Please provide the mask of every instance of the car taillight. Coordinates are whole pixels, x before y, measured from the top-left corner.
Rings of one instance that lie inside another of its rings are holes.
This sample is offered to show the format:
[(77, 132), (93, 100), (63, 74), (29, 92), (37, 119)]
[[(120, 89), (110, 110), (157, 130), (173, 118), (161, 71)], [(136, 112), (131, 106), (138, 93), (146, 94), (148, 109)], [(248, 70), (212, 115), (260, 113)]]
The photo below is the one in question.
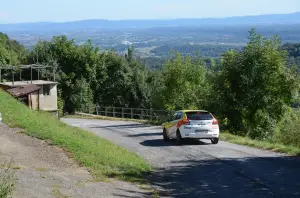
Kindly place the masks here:
[(187, 119), (185, 119), (179, 122), (178, 123), (177, 127), (179, 128), (184, 125), (190, 125), (190, 121)]
[(213, 119), (212, 125), (218, 125), (219, 123), (217, 119)]

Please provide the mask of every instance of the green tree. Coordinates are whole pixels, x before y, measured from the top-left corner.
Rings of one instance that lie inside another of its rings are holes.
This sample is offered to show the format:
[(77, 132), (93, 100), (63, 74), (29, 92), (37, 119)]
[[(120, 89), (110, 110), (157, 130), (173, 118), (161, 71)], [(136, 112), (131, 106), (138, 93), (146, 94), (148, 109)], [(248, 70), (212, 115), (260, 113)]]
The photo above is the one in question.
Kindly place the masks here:
[(9, 38), (7, 35), (0, 32), (0, 66), (9, 65), (18, 65), (25, 62), (25, 59), (27, 54), (27, 50), (20, 44), (17, 41), (9, 39)]
[(204, 61), (200, 60), (192, 61), (191, 57), (182, 57), (180, 53), (178, 53), (174, 59), (170, 59), (164, 66), (161, 74), (158, 75), (156, 79), (153, 83), (153, 95), (152, 99), (155, 106), (156, 107), (162, 106), (161, 107), (171, 110), (183, 109), (192, 108), (201, 108), (205, 107), (209, 90), (206, 78), (206, 70), (204, 65)]
[(83, 78), (76, 80), (76, 81), (70, 97), (70, 100), (72, 104), (72, 108), (75, 110), (82, 112), (91, 113), (93, 113), (94, 107), (95, 107), (93, 101), (93, 93), (87, 81)]
[(298, 87), (296, 77), (286, 66), (286, 54), (280, 50), (280, 43), (279, 38), (267, 39), (258, 34), (253, 28), (250, 32), (250, 40), (246, 47), (240, 52), (230, 51), (225, 53), (222, 58), (221, 65), (221, 73), (215, 87), (216, 93), (219, 97), (218, 101), (222, 101), (222, 106), (220, 110), (224, 116), (228, 119), (228, 125), (231, 130), (238, 132), (245, 131), (251, 138), (268, 138), (272, 137), (277, 124), (284, 114), (287, 108), (292, 102)]
[[(73, 104), (74, 98), (72, 100), (71, 98), (74, 89), (77, 89), (76, 84), (78, 79), (82, 80), (86, 80), (89, 86), (93, 88), (97, 82), (96, 77), (96, 72), (98, 65), (100, 62), (99, 49), (94, 47), (90, 41), (89, 41), (82, 45), (76, 45), (73, 40), (69, 40), (64, 36), (58, 36), (60, 37), (55, 37), (50, 41), (39, 41), (28, 57), (28, 61), (31, 63), (35, 63), (37, 62), (50, 65), (58, 68), (55, 68), (57, 73), (56, 79), (59, 83), (59, 87), (62, 91), (62, 96), (65, 105), (64, 109), (68, 112), (74, 112), (76, 105)], [(50, 73), (44, 72), (44, 77), (49, 78), (52, 74), (52, 69)]]
[(133, 60), (129, 60), (125, 58), (115, 54), (114, 52), (109, 52), (101, 54), (101, 62), (97, 71), (97, 80), (98, 82), (95, 89), (95, 101), (101, 105), (105, 106), (128, 107), (145, 108), (149, 106), (149, 93), (147, 85), (148, 73), (144, 65), (142, 65), (139, 61)]

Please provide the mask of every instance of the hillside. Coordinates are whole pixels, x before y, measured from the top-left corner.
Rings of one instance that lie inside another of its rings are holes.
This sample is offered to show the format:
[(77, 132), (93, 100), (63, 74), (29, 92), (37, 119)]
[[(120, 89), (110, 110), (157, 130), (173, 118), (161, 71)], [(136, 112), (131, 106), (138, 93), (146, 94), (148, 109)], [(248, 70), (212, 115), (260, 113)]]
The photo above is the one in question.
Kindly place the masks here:
[(16, 127), (24, 129), (29, 136), (36, 137), (39, 139), (46, 140), (70, 153), (70, 155), (82, 165), (88, 168), (97, 179), (101, 179), (109, 177), (115, 177), (132, 181), (143, 180), (142, 174), (149, 171), (150, 169), (149, 165), (142, 159), (135, 154), (130, 152), (125, 149), (115, 145), (106, 140), (102, 139), (97, 136), (78, 128), (69, 126), (59, 121), (58, 119), (47, 113), (43, 112), (32, 111), (22, 104), (14, 99), (5, 92), (0, 89), (0, 99), (1, 103), (0, 107), (0, 111), (3, 117), (3, 121), (11, 127)]

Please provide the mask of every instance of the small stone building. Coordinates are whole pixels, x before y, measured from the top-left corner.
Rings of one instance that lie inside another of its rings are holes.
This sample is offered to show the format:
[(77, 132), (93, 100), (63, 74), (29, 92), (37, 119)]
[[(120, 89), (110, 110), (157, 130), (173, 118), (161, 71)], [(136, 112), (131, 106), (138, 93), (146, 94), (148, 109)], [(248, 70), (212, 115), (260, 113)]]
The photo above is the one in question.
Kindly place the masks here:
[(22, 81), (8, 82), (4, 82), (0, 83), (0, 88), (1, 88), (11, 94), (11, 95), (24, 103), (32, 109), (36, 110), (40, 110), (50, 112), (56, 115), (58, 115), (57, 96), (57, 84), (56, 82), (40, 80), (36, 80), (32, 81)]

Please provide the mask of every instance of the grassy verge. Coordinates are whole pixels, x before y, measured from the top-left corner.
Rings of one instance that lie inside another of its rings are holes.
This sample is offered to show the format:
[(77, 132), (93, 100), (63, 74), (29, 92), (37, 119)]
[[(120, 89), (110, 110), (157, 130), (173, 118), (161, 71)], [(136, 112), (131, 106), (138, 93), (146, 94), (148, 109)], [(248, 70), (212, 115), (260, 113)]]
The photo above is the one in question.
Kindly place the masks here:
[[(253, 140), (249, 138), (235, 135), (231, 134), (227, 132), (223, 132), (225, 133), (221, 133), (220, 138), (221, 140), (229, 142), (236, 144), (249, 146), (264, 149), (273, 151), (277, 152), (286, 153), (292, 155), (300, 155), (300, 148), (295, 147), (277, 143), (264, 141)], [(127, 119), (108, 117), (102, 116), (98, 116), (78, 115), (70, 115), (66, 117), (75, 118), (93, 119), (112, 120), (135, 121), (136, 122), (157, 125), (161, 125), (162, 123), (163, 122), (155, 121), (137, 120)]]
[(71, 154), (70, 155), (82, 165), (88, 168), (95, 177), (97, 179), (101, 180), (110, 177), (116, 177), (123, 180), (129, 181), (144, 182), (143, 175), (151, 171), (150, 166), (146, 163), (144, 159), (133, 153), (93, 134), (76, 127), (69, 126), (61, 122), (56, 118), (45, 112), (32, 111), (6, 93), (0, 90), (0, 101), (6, 101), (0, 104), (0, 111), (3, 117), (3, 121), (11, 127), (19, 127), (25, 130), (28, 135), (45, 140), (51, 140), (52, 144), (59, 146)]
[(260, 148), (277, 152), (286, 153), (292, 155), (300, 155), (300, 148), (295, 147), (272, 142), (264, 141), (253, 140), (249, 138), (233, 135), (227, 132), (223, 132), (225, 133), (221, 133), (221, 140), (230, 142), (236, 144), (249, 146), (253, 147)]
[(16, 179), (14, 173), (14, 171), (10, 164), (4, 164), (0, 165), (0, 198), (5, 198), (10, 196), (14, 188)]

